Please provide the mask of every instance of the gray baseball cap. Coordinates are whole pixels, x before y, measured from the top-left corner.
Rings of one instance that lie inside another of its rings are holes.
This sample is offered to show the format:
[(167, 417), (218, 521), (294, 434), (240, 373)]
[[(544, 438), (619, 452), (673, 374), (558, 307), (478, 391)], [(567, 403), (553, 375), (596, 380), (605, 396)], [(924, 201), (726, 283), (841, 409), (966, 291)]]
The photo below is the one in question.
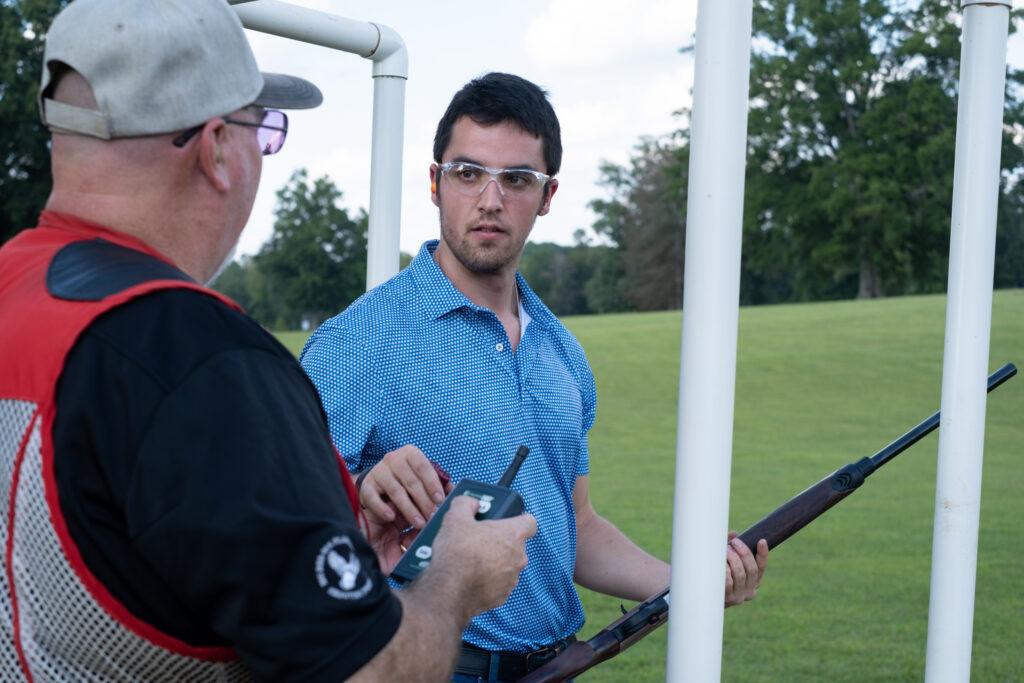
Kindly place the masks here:
[[(249, 105), (289, 109), (315, 108), (323, 101), (320, 91), (311, 83), (298, 77), (260, 72), (239, 19), (224, 0), (75, 0), (57, 15), (47, 34), (38, 107), (43, 123), (52, 129), (107, 139), (162, 134), (184, 130)], [(50, 99), (48, 91), (55, 70), (61, 63), (81, 74), (91, 87), (99, 109), (86, 109)]]

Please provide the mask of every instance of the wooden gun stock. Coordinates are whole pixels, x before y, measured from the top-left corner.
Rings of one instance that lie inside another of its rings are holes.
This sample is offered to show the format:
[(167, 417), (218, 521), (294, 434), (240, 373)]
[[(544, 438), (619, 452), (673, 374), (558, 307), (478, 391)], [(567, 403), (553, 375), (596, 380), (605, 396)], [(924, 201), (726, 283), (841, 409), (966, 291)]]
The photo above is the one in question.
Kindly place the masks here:
[[(760, 539), (766, 539), (770, 549), (777, 546), (856, 490), (870, 474), (907, 449), (939, 426), (940, 413), (936, 412), (874, 455), (846, 465), (795, 496), (738, 536), (752, 550)], [(522, 679), (518, 683), (553, 683), (563, 681), (615, 656), (663, 624), (668, 619), (669, 593), (668, 589), (641, 603), (586, 642), (575, 642), (556, 657)], [(992, 391), (1017, 373), (1017, 367), (1008, 362), (989, 377), (987, 391)]]
[(668, 615), (669, 589), (665, 590), (639, 604), (586, 642), (574, 642), (555, 658), (521, 679), (519, 683), (545, 683), (564, 680), (577, 675), (615, 656), (667, 621)]
[(520, 679), (519, 683), (540, 683), (559, 682), (579, 674), (616, 655), (619, 651), (617, 642), (611, 647), (599, 649), (589, 641), (585, 642), (578, 641), (571, 644), (553, 660), (524, 677)]

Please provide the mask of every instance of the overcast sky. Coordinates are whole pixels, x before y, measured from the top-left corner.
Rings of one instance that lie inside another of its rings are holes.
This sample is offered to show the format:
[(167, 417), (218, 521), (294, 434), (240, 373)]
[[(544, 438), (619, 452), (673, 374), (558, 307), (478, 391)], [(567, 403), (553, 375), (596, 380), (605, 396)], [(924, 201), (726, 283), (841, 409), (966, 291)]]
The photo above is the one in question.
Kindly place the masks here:
[[(547, 216), (539, 218), (530, 239), (570, 244), (576, 228), (588, 228), (594, 219), (586, 203), (604, 193), (596, 184), (601, 159), (624, 163), (640, 135), (664, 135), (680, 125), (672, 113), (689, 103), (694, 61), (678, 49), (691, 41), (696, 22), (696, 0), (651, 0), (635, 3), (588, 0), (527, 0), (514, 3), (455, 1), (291, 0), (296, 4), (354, 19), (385, 24), (402, 36), (409, 52), (409, 76), (406, 89), (401, 248), (414, 254), (422, 242), (437, 235), (437, 211), (429, 199), (428, 170), (436, 124), (454, 93), (468, 80), (492, 70), (519, 74), (547, 89), (562, 126), (564, 152), (559, 191)], [(342, 205), (349, 209), (368, 208), (372, 101), (371, 62), (358, 56), (248, 31), (261, 70), (301, 75), (317, 84), (324, 93), (324, 104), (316, 110), (291, 112), (288, 142), (279, 154), (265, 159), (261, 188), (249, 224), (239, 243), (239, 254), (254, 254), (272, 232), (275, 193), (297, 168), (307, 168), (313, 178), (327, 174), (344, 193)], [(1015, 39), (1010, 61), (1024, 65), (1024, 51)]]

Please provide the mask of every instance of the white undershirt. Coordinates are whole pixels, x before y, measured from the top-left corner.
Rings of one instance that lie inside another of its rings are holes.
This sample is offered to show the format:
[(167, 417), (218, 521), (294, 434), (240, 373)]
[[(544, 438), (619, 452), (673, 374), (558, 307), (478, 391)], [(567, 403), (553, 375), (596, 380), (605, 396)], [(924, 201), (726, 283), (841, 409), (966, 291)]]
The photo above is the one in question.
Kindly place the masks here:
[(532, 319), (526, 311), (523, 306), (521, 297), (517, 296), (518, 310), (520, 325), (519, 343), (521, 343), (527, 326)]

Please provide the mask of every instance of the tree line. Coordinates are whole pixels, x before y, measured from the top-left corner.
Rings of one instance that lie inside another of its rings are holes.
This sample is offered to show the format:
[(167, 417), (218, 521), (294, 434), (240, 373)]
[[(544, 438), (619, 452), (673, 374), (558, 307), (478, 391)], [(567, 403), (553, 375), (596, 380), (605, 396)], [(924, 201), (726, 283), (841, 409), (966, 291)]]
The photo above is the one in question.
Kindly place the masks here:
[[(961, 35), (959, 3), (949, 0), (922, 0), (913, 4), (875, 0), (826, 0), (819, 2), (759, 0), (755, 3), (748, 128), (741, 276), (741, 303), (750, 304), (944, 292), (947, 277)], [(627, 298), (617, 303), (633, 311), (681, 306), (688, 171), (688, 132), (684, 110), (680, 129), (667, 137), (639, 141), (626, 165), (605, 164), (599, 172), (607, 195), (590, 203), (597, 217), (592, 229), (614, 248), (620, 261), (602, 272), (615, 273)], [(1007, 78), (994, 286), (1024, 287), (1024, 161), (1020, 72), (1010, 69)], [(564, 289), (597, 289), (588, 282)]]
[[(957, 0), (821, 0), (755, 0), (740, 303), (751, 304), (941, 292), (946, 288), (961, 31)], [(557, 315), (679, 308), (682, 304), (689, 152), (688, 111), (682, 110), (679, 129), (666, 136), (638, 140), (626, 164), (604, 163), (598, 170), (603, 195), (589, 203), (596, 219), (588, 229), (577, 230), (573, 246), (528, 243), (519, 269)], [(362, 292), (365, 280), (367, 213), (337, 208), (342, 193), (327, 177), (312, 180), (301, 170), (278, 192), (273, 235), (257, 254), (230, 265), (215, 284), (270, 328), (291, 329), (313, 325), (347, 305)], [(33, 224), (49, 190), (48, 134), (39, 123), (34, 105), (42, 54), (41, 31), (66, 0), (0, 0), (0, 148), (6, 168), (0, 176), (0, 241)], [(1021, 72), (1009, 69), (1007, 77), (994, 286), (1024, 288), (1024, 109)], [(1011, 30), (1024, 14), (1016, 11)]]

